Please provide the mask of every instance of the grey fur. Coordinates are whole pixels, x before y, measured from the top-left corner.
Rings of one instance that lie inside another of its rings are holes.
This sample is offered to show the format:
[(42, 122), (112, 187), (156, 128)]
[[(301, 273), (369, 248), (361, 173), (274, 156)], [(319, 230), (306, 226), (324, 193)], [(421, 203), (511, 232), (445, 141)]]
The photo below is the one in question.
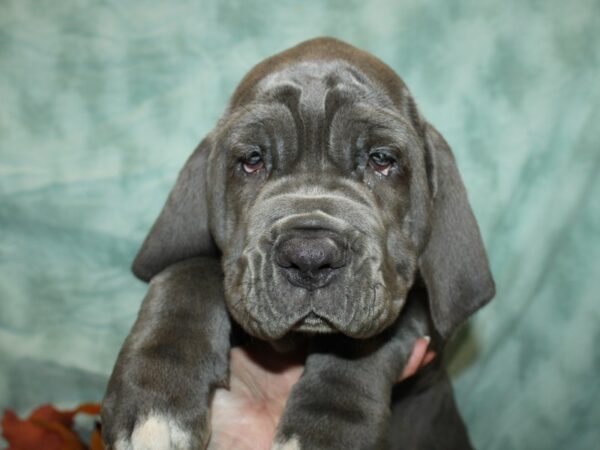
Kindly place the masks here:
[[(400, 448), (403, 442), (424, 442), (415, 448), (430, 448), (425, 436), (436, 423), (454, 424), (447, 433), (456, 435), (439, 448), (465, 448), (469, 443), (448, 388), (436, 388), (438, 382), (448, 384), (440, 365), (424, 385), (437, 395), (443, 420), (434, 414), (425, 414), (416, 436), (408, 430), (388, 436), (391, 391), (417, 337), (430, 333), (438, 351), (455, 328), (494, 296), (494, 286), (481, 238), (450, 149), (439, 133), (421, 117), (407, 88), (391, 69), (375, 58), (338, 40), (323, 38), (306, 42), (260, 63), (239, 84), (223, 117), (186, 163), (163, 209), (134, 262), (133, 272), (148, 281), (167, 268), (152, 284), (169, 282), (169, 295), (152, 288), (115, 367), (103, 409), (107, 441), (130, 430), (153, 400), (179, 418), (180, 408), (163, 406), (173, 391), (159, 374), (170, 368), (182, 376), (176, 380), (192, 394), (202, 393), (195, 407), (183, 406), (180, 414), (195, 418), (183, 422), (197, 443), (207, 441), (208, 430), (199, 424), (207, 414), (207, 399), (223, 369), (221, 361), (229, 351), (222, 334), (228, 325), (215, 334), (211, 314), (224, 319), (225, 304), (230, 315), (248, 334), (279, 344), (293, 334), (306, 336), (312, 349), (301, 381), (294, 387), (278, 430), (277, 441), (298, 440), (302, 449), (364, 448), (369, 449)], [(164, 358), (146, 359), (143, 348), (163, 345), (153, 329), (172, 329), (177, 337)], [(178, 321), (154, 304), (174, 304), (201, 319), (197, 326), (179, 330)], [(207, 261), (217, 261), (219, 255), (224, 275), (224, 292), (201, 290), (196, 301), (188, 301), (198, 284), (222, 283), (213, 269), (204, 271)], [(369, 161), (375, 148), (396, 159), (385, 177)], [(252, 152), (260, 154), (265, 168), (248, 175), (241, 164)], [(411, 391), (395, 398), (394, 407), (421, 404)], [(195, 280), (184, 260), (203, 256), (191, 263), (201, 281)], [(146, 371), (145, 382), (140, 388), (139, 366), (156, 368)], [(122, 387), (126, 382), (136, 386), (135, 394)], [(182, 345), (196, 345), (195, 357)], [(350, 389), (355, 395), (343, 396), (343, 389)], [(184, 379), (188, 369), (196, 378)], [(213, 356), (215, 347), (226, 353)]]

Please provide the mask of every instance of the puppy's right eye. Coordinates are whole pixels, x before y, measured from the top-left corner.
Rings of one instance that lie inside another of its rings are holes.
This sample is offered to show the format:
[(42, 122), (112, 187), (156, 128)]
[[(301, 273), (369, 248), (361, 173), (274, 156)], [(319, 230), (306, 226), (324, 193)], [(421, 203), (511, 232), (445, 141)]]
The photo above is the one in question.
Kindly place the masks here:
[(264, 163), (261, 156), (259, 152), (253, 151), (248, 157), (244, 158), (241, 162), (244, 172), (251, 174), (259, 171), (264, 167)]
[(369, 156), (369, 164), (375, 171), (384, 176), (388, 176), (389, 172), (391, 168), (395, 162), (394, 158), (384, 152), (380, 150), (374, 150)]

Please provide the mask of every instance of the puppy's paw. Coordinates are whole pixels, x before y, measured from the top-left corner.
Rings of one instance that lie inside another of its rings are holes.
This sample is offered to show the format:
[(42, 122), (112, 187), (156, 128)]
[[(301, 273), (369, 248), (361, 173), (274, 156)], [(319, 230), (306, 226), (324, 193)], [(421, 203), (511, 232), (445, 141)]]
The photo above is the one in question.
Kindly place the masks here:
[(200, 400), (195, 405), (182, 405), (170, 407), (161, 396), (153, 396), (151, 392), (147, 392), (143, 395), (132, 396), (123, 391), (113, 391), (106, 397), (102, 407), (101, 415), (102, 423), (102, 436), (108, 450), (205, 450), (210, 437), (209, 414), (208, 402), (205, 407), (197, 406), (204, 403)]
[(358, 385), (351, 395), (347, 395), (352, 385), (351, 380), (345, 379), (343, 374), (330, 373), (323, 376), (305, 373), (292, 390), (287, 400), (283, 415), (278, 424), (274, 444), (271, 450), (346, 450), (350, 449), (373, 450), (384, 450), (389, 448), (386, 438), (389, 415), (389, 400), (377, 399), (378, 395), (373, 391), (369, 392), (363, 391)]
[(191, 433), (184, 430), (178, 422), (174, 418), (157, 413), (152, 414), (141, 420), (136, 424), (132, 432), (129, 436), (123, 435), (117, 440), (113, 446), (114, 450), (190, 450), (204, 447), (193, 447), (191, 442), (196, 441)]
[(103, 438), (109, 449), (116, 450), (202, 450), (206, 448), (210, 435), (208, 429), (203, 432), (189, 430), (182, 423), (170, 416), (158, 413), (152, 413), (151, 415), (138, 419), (131, 428), (124, 424), (117, 430), (113, 428), (106, 430), (103, 425)]

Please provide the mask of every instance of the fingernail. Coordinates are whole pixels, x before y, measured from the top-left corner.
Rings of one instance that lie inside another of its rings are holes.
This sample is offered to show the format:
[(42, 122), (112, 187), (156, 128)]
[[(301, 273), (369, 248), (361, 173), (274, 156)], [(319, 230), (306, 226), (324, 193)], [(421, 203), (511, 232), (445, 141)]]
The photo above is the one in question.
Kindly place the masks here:
[(426, 335), (422, 337), (427, 341), (428, 345), (431, 341), (431, 337), (428, 335)]

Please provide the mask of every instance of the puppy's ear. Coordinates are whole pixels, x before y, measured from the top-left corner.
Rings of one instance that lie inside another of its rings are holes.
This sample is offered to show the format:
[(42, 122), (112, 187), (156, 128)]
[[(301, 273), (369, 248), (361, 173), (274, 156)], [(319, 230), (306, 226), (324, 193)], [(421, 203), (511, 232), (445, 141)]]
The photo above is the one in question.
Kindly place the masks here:
[(155, 275), (171, 264), (191, 257), (217, 254), (217, 250), (209, 231), (206, 180), (207, 160), (212, 145), (209, 136), (200, 143), (187, 161), (180, 173), (159, 216), (152, 227), (136, 257), (132, 266), (133, 273), (142, 280), (148, 281)]
[(433, 207), (431, 213), (431, 230), (429, 239), (419, 261), (419, 268), (428, 290), (430, 306), (434, 323), (439, 333), (445, 338), (470, 315), (489, 301), (495, 295), (495, 287), (478, 226), (468, 201), (467, 194), (450, 148), (440, 133), (430, 125), (425, 124), (425, 135), (428, 169), (433, 196)]

